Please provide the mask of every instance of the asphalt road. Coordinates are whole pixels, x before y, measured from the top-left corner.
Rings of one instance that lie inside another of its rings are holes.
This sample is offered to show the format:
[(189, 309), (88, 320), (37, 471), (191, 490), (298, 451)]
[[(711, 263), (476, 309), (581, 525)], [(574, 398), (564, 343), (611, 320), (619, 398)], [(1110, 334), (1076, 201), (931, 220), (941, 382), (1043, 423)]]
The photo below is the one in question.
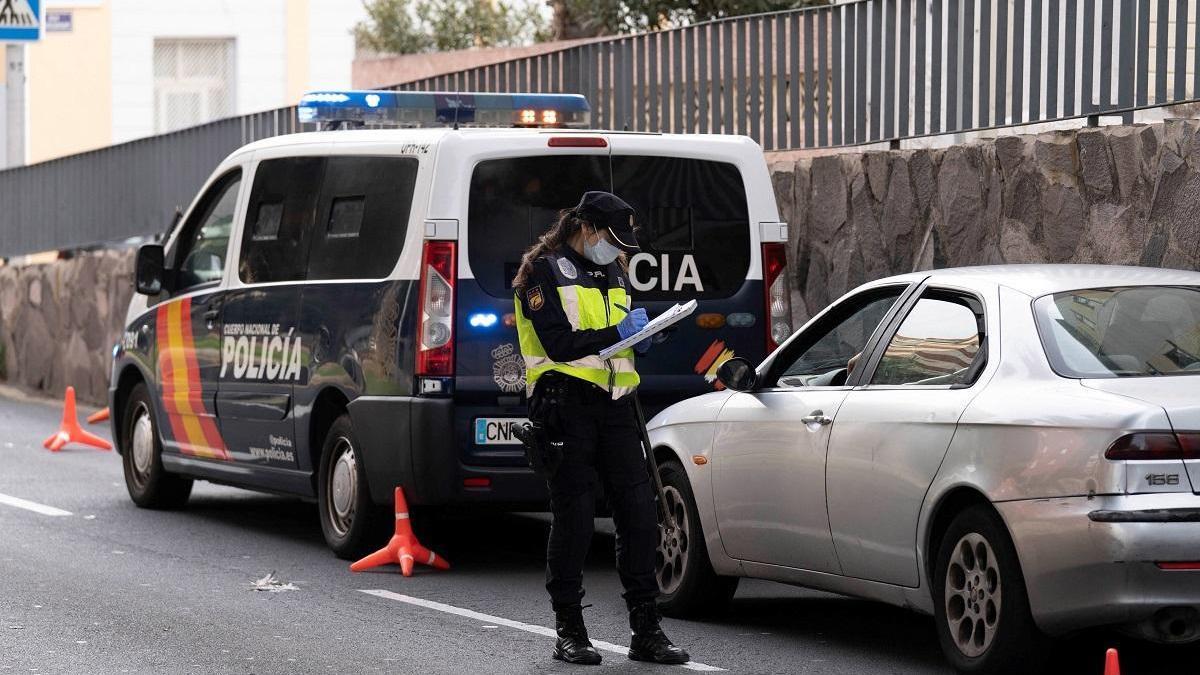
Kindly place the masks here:
[[(423, 568), (406, 580), (395, 569), (355, 574), (325, 549), (313, 504), (198, 482), (187, 509), (165, 513), (135, 508), (125, 490), (118, 455), (74, 446), (54, 455), (39, 443), (56, 429), (60, 412), (55, 404), (0, 393), (0, 672), (70, 673), (281, 672), (518, 673), (580, 671), (550, 659), (552, 619), (542, 584), (547, 521), (540, 517), (507, 513), (449, 519), (428, 527), (425, 543), (454, 563), (448, 573)], [(764, 582), (743, 581), (728, 614), (707, 622), (664, 620), (666, 633), (689, 650), (697, 665), (748, 673), (946, 673), (929, 618), (886, 606)], [(1124, 673), (1195, 673), (1200, 651), (1149, 645), (1101, 632), (1075, 637), (1059, 646), (1050, 673), (1102, 673), (1104, 647), (1119, 646)], [(585, 612), (592, 637), (621, 647), (629, 642), (609, 533), (597, 533), (585, 576), (591, 608)], [(662, 672), (668, 667), (634, 663), (609, 650), (597, 672)], [(257, 591), (252, 583), (271, 573), (295, 590)], [(28, 510), (40, 505), (70, 513), (54, 515)], [(14, 507), (12, 496), (35, 504)], [(107, 438), (108, 428), (91, 427)]]

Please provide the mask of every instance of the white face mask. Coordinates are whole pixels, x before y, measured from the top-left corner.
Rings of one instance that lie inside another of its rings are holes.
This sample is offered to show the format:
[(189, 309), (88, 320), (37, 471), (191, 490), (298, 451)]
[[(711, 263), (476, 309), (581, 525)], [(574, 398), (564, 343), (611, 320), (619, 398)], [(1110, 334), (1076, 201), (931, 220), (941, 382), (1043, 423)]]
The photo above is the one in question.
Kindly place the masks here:
[[(602, 236), (597, 243), (593, 244), (585, 239), (584, 246), (584, 256), (589, 260), (600, 265), (607, 265), (616, 260), (620, 253), (620, 249), (609, 242)], [(593, 231), (598, 233), (598, 229)]]

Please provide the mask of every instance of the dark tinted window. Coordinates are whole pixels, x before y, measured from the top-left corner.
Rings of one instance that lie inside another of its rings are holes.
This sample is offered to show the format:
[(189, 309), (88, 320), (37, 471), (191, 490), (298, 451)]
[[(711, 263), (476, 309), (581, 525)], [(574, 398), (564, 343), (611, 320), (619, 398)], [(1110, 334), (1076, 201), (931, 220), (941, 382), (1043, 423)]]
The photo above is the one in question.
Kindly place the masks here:
[(511, 297), (511, 283), (523, 252), (556, 221), (559, 210), (575, 206), (583, 193), (589, 190), (610, 190), (608, 158), (601, 155), (580, 156), (576, 155), (515, 158), (484, 161), (476, 167), (471, 180), (468, 219), (468, 251), (472, 272), (485, 291), (496, 297)]
[(840, 386), (862, 359), (862, 353), (868, 341), (902, 291), (903, 287), (891, 287), (883, 289), (868, 291), (845, 302), (796, 339), (779, 358), (781, 370), (777, 385), (781, 387)]
[(982, 342), (981, 320), (965, 301), (950, 297), (922, 297), (903, 320), (879, 361), (870, 384), (901, 385), (942, 385), (965, 384), (970, 380), (974, 363)]
[(1086, 378), (1200, 374), (1200, 287), (1143, 286), (1076, 290), (1042, 297), (1035, 302), (1035, 310), (1042, 342), (1055, 370), (1064, 376)]
[(239, 263), (239, 276), (244, 283), (258, 283), (301, 280), (304, 276), (310, 238), (326, 160), (320, 157), (295, 157), (263, 161), (258, 165), (247, 211), (245, 231), (249, 236), (243, 235)]
[(613, 192), (635, 208), (640, 229), (639, 240), (643, 250), (631, 262), (630, 277), (637, 297), (643, 299), (717, 298), (730, 296), (743, 286), (749, 268), (751, 251), (750, 226), (744, 181), (734, 164), (706, 160), (647, 156), (613, 156), (612, 161)]
[(318, 226), (313, 232), (307, 279), (381, 278), (388, 275), (394, 267), (402, 250), (408, 223), (418, 167), (418, 159), (405, 157), (331, 157), (328, 161), (317, 217)]
[(221, 177), (202, 198), (181, 231), (167, 259), (169, 266), (176, 270), (175, 291), (179, 292), (198, 285), (219, 280), (223, 274), (242, 173), (238, 170)]

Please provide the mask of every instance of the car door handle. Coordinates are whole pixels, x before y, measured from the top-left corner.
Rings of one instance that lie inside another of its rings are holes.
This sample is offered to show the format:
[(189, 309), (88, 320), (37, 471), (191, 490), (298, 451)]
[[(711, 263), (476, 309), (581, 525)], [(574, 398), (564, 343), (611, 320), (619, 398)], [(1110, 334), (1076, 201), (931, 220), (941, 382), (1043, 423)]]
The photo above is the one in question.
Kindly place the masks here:
[(814, 410), (810, 415), (802, 417), (801, 420), (805, 425), (816, 425), (821, 426), (829, 424), (833, 421), (831, 417), (826, 416), (821, 410)]

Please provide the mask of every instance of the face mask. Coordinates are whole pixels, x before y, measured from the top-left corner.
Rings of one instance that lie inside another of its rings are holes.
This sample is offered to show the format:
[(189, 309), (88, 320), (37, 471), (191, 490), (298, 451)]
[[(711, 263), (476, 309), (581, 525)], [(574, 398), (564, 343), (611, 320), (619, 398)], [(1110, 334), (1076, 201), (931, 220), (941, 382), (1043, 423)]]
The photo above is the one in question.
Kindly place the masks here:
[(620, 253), (620, 249), (615, 246), (602, 237), (595, 245), (585, 240), (584, 245), (584, 256), (589, 260), (599, 265), (607, 265), (616, 260)]

